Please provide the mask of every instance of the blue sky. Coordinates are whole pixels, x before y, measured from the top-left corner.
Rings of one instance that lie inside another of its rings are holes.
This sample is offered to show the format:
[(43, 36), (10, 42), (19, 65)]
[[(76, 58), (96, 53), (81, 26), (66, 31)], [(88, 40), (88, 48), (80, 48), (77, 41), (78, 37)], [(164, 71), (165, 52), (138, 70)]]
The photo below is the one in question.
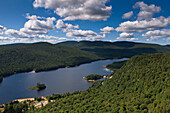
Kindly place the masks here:
[(145, 0), (141, 1), (137, 0), (0, 0), (0, 44), (17, 43), (29, 43), (43, 41), (54, 43), (71, 40), (94, 40), (117, 41), (131, 41), (162, 44), (170, 44), (170, 14), (169, 10), (170, 0)]

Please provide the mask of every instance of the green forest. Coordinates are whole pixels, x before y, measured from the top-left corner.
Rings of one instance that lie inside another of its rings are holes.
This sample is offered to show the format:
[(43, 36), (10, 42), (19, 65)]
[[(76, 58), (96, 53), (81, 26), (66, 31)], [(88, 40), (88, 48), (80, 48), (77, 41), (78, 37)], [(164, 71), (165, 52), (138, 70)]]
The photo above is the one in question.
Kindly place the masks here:
[[(21, 111), (31, 113), (90, 113), (118, 113), (116, 112), (125, 113), (149, 113), (147, 112), (154, 113), (170, 113), (170, 53), (158, 53), (156, 54), (136, 55), (126, 62), (122, 67), (112, 74), (113, 77), (111, 79), (107, 79), (103, 81), (98, 81), (94, 83), (92, 87), (85, 91), (62, 94), (62, 95), (57, 94), (47, 97), (50, 103), (43, 107), (38, 109), (28, 105), (28, 107), (24, 104), (21, 106), (19, 103), (13, 103), (6, 105), (5, 109), (5, 113), (10, 113), (7, 111), (12, 111), (15, 113), (16, 109)], [(21, 110), (22, 106), (23, 106), (23, 110)], [(30, 108), (26, 110), (25, 108)]]
[(88, 41), (82, 41), (78, 42), (74, 41), (67, 41), (69, 42), (64, 42), (56, 44), (53, 44), (42, 42), (30, 44), (19, 44), (1, 45), (0, 48), (0, 75), (3, 76), (8, 76), (17, 73), (35, 71), (35, 72), (46, 71), (57, 69), (63, 67), (69, 67), (76, 66), (81, 64), (90, 62), (103, 59), (107, 59), (120, 58), (127, 57), (129, 58), (135, 55), (141, 54), (152, 53), (163, 53), (170, 52), (170, 48), (169, 47), (153, 44), (138, 43), (130, 42), (113, 42), (92, 41), (94, 42)]
[(37, 72), (42, 71), (52, 70), (63, 67), (68, 67), (80, 65), (80, 64), (89, 62), (94, 61), (100, 59), (99, 57), (92, 53), (73, 48), (60, 45), (56, 45), (48, 43), (35, 43), (33, 44), (26, 44), (12, 45), (14, 46), (8, 45), (6, 46), (1, 48), (0, 51), (0, 75), (5, 76), (6, 76), (17, 73), (35, 71)]

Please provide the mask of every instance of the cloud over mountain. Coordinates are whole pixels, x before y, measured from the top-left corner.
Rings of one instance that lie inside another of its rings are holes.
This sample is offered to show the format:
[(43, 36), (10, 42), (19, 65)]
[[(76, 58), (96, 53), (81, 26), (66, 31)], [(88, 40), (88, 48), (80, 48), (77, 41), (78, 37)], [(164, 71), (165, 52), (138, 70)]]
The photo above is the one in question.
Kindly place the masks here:
[(89, 30), (73, 30), (71, 31), (66, 33), (67, 38), (68, 37), (72, 37), (77, 39), (80, 40), (84, 39), (89, 40), (102, 40), (106, 37), (105, 34), (101, 35), (100, 35), (97, 33), (93, 31)]
[(148, 41), (152, 41), (162, 38), (170, 37), (170, 29), (161, 29), (163, 30), (159, 30), (149, 31), (144, 34), (141, 35), (144, 37), (150, 37), (150, 38), (146, 40)]
[(118, 40), (131, 40), (129, 41), (139, 40), (139, 38), (134, 38), (134, 34), (132, 33), (127, 33), (123, 32), (125, 33), (121, 33), (119, 37), (115, 38)]

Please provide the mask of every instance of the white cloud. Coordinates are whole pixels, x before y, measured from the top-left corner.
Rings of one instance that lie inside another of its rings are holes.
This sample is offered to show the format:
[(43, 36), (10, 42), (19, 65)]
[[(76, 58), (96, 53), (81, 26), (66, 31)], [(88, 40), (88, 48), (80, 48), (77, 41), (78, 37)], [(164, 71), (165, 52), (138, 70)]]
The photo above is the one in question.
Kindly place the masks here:
[(138, 38), (123, 38), (119, 37), (115, 39), (119, 40), (123, 40), (132, 41), (136, 41), (140, 39)]
[(161, 38), (165, 38), (170, 37), (170, 29), (162, 29), (164, 30), (159, 30), (149, 31), (144, 34), (141, 35), (144, 37), (150, 37), (150, 38), (146, 40), (149, 41), (153, 41)]
[(138, 2), (132, 7), (135, 8), (140, 8), (140, 12), (138, 14), (138, 20), (143, 20), (144, 19), (148, 20), (152, 18), (155, 13), (159, 13), (161, 10), (161, 8), (157, 6), (156, 6), (153, 4), (152, 4), (149, 6), (143, 2)]
[(57, 21), (56, 27), (57, 29), (61, 29), (65, 32), (66, 32), (72, 29), (78, 29), (79, 27), (79, 25), (75, 25), (75, 26), (71, 24), (65, 23), (60, 19)]
[(59, 37), (46, 35), (38, 35), (37, 38), (40, 39), (53, 40), (67, 40), (67, 38), (63, 37)]
[(0, 25), (0, 35), (2, 35), (6, 29), (4, 26)]
[(31, 36), (23, 32), (18, 31), (13, 29), (9, 29), (5, 31), (5, 34), (12, 37), (17, 38), (31, 38)]
[(136, 38), (123, 38), (119, 37), (115, 39), (119, 40), (123, 40), (132, 41), (136, 41), (140, 39)]
[(8, 37), (7, 37), (0, 36), (0, 41), (9, 40), (11, 39)]
[(122, 33), (121, 32), (120, 37), (115, 38), (118, 40), (127, 40), (132, 41), (139, 40), (139, 38), (134, 38), (134, 34), (132, 33), (124, 33), (126, 32)]
[(153, 18), (150, 20), (149, 21), (145, 20), (137, 21), (138, 20), (134, 21), (127, 21), (120, 24), (119, 27), (116, 28), (116, 31), (133, 33), (134, 32), (142, 32), (150, 30), (154, 30), (164, 28), (169, 26), (170, 24), (170, 17), (166, 18), (162, 16), (158, 18)]
[(47, 19), (45, 17), (41, 17), (36, 15), (31, 15), (28, 13), (26, 13), (26, 17), (25, 18), (32, 20), (43, 19)]
[(134, 34), (132, 33), (121, 33), (120, 36), (122, 38), (133, 38), (134, 36)]
[(126, 13), (121, 17), (124, 19), (128, 19), (132, 17), (133, 15), (133, 11), (129, 11), (131, 12)]
[(106, 37), (105, 34), (101, 35), (100, 35), (93, 31), (89, 30), (73, 30), (67, 33), (66, 34), (67, 37), (72, 37), (78, 39), (93, 40), (102, 40)]
[(103, 32), (100, 33), (107, 34), (105, 33), (110, 33), (114, 31), (114, 28), (112, 27), (106, 26), (108, 27), (105, 27), (102, 29), (99, 30)]
[(134, 38), (134, 34), (132, 33), (121, 33), (119, 37), (115, 38), (118, 40), (127, 40), (132, 41), (139, 40), (139, 38)]
[(170, 43), (170, 38), (165, 38), (167, 39), (162, 39), (164, 40), (168, 43)]
[(40, 7), (44, 7), (46, 9), (50, 9), (54, 10), (55, 13), (61, 17), (64, 17), (64, 20), (98, 20), (107, 20), (107, 18), (109, 18), (111, 14), (112, 6), (106, 6), (106, 3), (110, 0), (36, 0), (33, 2), (33, 6), (36, 8)]
[[(26, 43), (30, 42), (36, 42), (43, 41), (56, 43), (57, 42), (68, 40), (68, 39), (64, 37), (60, 37), (45, 35), (43, 34), (47, 34), (50, 30), (54, 30), (55, 28), (54, 22), (57, 20), (53, 17), (49, 18), (51, 17), (45, 18), (46, 17), (41, 17), (34, 15), (30, 16), (28, 13), (26, 16), (27, 19), (30, 19), (25, 23), (24, 27), (19, 30), (9, 29), (5, 30), (5, 33), (3, 33), (9, 37), (4, 37), (0, 36), (0, 38), (1, 44), (10, 43), (18, 43), (22, 42)], [(75, 26), (65, 23), (67, 24), (63, 24), (66, 26), (65, 29), (77, 28), (80, 26)], [(0, 25), (0, 30), (6, 29), (6, 28)], [(39, 20), (40, 19), (42, 20)]]
[(56, 18), (52, 17), (51, 18), (49, 17), (44, 20), (40, 20), (36, 19), (39, 17), (34, 16), (36, 17), (30, 17), (31, 20), (29, 20), (25, 23), (24, 28), (21, 28), (20, 31), (25, 33), (28, 34), (46, 34), (50, 31), (48, 30), (54, 30), (55, 26), (54, 25), (54, 21), (56, 21)]

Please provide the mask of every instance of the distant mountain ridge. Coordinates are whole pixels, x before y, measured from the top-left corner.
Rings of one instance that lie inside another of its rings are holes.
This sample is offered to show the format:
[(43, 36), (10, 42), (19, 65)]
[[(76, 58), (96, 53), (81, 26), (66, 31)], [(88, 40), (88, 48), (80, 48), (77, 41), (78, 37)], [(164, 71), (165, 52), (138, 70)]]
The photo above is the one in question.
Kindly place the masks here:
[(15, 73), (28, 72), (33, 70), (37, 72), (41, 71), (45, 71), (57, 69), (63, 67), (67, 67), (79, 65), (83, 63), (91, 62), (97, 60), (107, 59), (120, 58), (127, 57), (131, 57), (135, 55), (151, 53), (166, 53), (170, 52), (170, 48), (168, 47), (163, 46), (154, 44), (150, 44), (131, 42), (121, 41), (123, 42), (117, 42), (89, 41), (82, 41), (78, 42), (74, 41), (68, 41), (66, 42), (59, 43), (57, 44), (53, 44), (45, 42), (41, 42), (29, 44), (15, 44), (1, 45), (0, 48), (0, 76), (5, 76), (10, 75)]
[(170, 48), (156, 44), (140, 43), (124, 41), (112, 42), (94, 41), (93, 42), (89, 41), (82, 41), (78, 42), (74, 41), (65, 41), (67, 42), (63, 42), (59, 43), (59, 45), (63, 45), (75, 48), (79, 48), (80, 50), (89, 51), (87, 52), (92, 52), (101, 57), (108, 58), (114, 58), (127, 57), (131, 57), (137, 54), (155, 53), (166, 53), (170, 52)]

